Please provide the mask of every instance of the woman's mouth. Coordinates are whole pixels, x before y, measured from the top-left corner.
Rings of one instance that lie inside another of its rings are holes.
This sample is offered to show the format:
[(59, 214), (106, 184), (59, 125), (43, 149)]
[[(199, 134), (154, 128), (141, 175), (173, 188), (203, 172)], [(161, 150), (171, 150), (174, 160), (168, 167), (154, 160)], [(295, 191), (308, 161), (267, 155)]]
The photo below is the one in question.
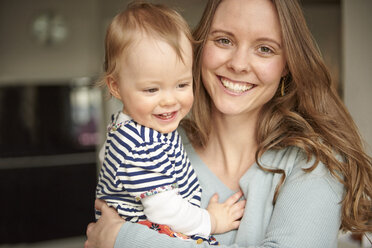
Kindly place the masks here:
[(220, 80), (225, 89), (230, 92), (236, 94), (241, 94), (248, 91), (248, 90), (252, 89), (255, 85), (246, 82), (238, 81), (233, 81), (223, 77), (220, 77)]

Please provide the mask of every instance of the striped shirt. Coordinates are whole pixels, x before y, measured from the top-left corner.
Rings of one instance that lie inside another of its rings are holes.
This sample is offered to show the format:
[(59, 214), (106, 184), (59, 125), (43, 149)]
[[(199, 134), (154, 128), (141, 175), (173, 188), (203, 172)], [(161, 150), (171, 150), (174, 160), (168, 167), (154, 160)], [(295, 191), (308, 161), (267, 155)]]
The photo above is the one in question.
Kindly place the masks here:
[[(185, 151), (180, 136), (177, 131), (164, 134), (150, 128), (141, 125), (137, 123), (128, 116), (121, 112), (112, 116), (112, 123), (109, 125), (107, 137), (104, 147), (104, 157), (102, 166), (100, 171), (99, 180), (96, 190), (96, 197), (105, 200), (109, 206), (116, 208), (118, 212), (126, 221), (137, 222), (146, 219), (141, 202), (142, 198), (168, 190), (177, 189), (179, 194), (185, 199), (196, 206), (200, 206), (201, 189), (198, 180)], [(96, 213), (98, 218), (100, 213)]]

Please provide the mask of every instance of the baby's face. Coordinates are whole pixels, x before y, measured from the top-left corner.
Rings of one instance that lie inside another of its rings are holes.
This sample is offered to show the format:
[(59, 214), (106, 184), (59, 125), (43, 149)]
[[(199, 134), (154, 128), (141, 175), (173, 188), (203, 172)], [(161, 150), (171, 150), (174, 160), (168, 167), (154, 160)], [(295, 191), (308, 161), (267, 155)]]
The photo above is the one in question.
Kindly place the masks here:
[(181, 42), (181, 48), (183, 57), (183, 61), (179, 58), (173, 48), (166, 42), (153, 37), (142, 35), (142, 37), (122, 55), (117, 64), (118, 72), (118, 96), (114, 95), (122, 101), (124, 106), (124, 113), (128, 114), (138, 123), (156, 130), (162, 133), (168, 133), (174, 131), (178, 126), (180, 121), (189, 111), (193, 102), (192, 79), (192, 47), (189, 41), (186, 37), (182, 37)]

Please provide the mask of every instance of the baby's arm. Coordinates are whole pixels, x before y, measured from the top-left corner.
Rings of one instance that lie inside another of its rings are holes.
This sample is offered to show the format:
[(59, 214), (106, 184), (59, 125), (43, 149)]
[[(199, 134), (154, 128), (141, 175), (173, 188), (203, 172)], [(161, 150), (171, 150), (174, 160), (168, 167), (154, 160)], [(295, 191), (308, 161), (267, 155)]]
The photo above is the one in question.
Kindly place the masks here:
[(176, 190), (171, 190), (143, 198), (142, 203), (144, 207), (144, 212), (150, 222), (167, 225), (174, 231), (181, 232), (187, 235), (197, 235), (207, 236), (212, 233), (220, 233), (235, 229), (239, 226), (239, 220), (242, 216), (245, 203), (244, 201), (238, 202), (236, 201), (243, 195), (239, 192), (235, 194), (223, 203), (217, 203), (218, 199), (215, 195), (211, 200), (209, 208), (208, 206), (208, 211), (193, 205), (179, 195), (178, 195)]
[(141, 200), (144, 208), (144, 212), (148, 220), (155, 223), (160, 224), (168, 225), (173, 231), (180, 232), (187, 235), (193, 235), (198, 234), (204, 236), (210, 235), (211, 229), (211, 223), (209, 215), (206, 210), (193, 205), (179, 195), (176, 188), (175, 189), (148, 196)]

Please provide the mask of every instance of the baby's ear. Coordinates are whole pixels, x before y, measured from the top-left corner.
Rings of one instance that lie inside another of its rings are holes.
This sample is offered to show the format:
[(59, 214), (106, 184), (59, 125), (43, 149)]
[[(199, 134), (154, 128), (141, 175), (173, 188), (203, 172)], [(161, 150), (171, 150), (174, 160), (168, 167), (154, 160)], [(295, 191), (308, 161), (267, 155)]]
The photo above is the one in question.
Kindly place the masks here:
[(120, 100), (121, 100), (121, 98), (119, 86), (119, 82), (112, 76), (108, 76), (106, 79), (106, 83), (109, 90), (111, 94), (111, 95)]

